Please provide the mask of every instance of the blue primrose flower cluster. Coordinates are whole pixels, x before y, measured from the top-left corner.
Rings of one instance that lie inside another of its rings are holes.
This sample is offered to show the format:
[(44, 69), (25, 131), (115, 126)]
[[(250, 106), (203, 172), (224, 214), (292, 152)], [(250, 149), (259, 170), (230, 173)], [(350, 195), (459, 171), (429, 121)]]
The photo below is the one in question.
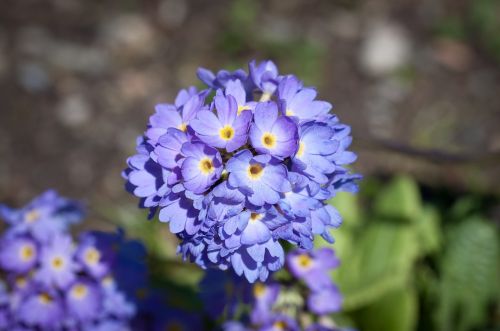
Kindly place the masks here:
[[(0, 269), (5, 278), (0, 280), (0, 330), (66, 330), (121, 331), (130, 330), (130, 322), (136, 313), (137, 307), (122, 289), (132, 289), (144, 273), (145, 265), (131, 262), (128, 257), (132, 251), (137, 256), (143, 249), (134, 242), (125, 242), (121, 234), (108, 234), (97, 232), (88, 232), (81, 235), (78, 243), (74, 243), (68, 231), (69, 226), (80, 221), (84, 215), (82, 207), (79, 203), (60, 197), (55, 191), (47, 191), (21, 209), (13, 209), (0, 204), (0, 217), (9, 225), (0, 238)], [(132, 266), (135, 273), (130, 273)]]
[[(250, 298), (240, 295), (251, 307), (249, 315), (234, 319), (237, 309), (228, 309), (230, 321), (223, 323), (223, 331), (298, 331), (302, 330), (313, 331), (319, 330), (326, 331), (338, 331), (328, 314), (340, 311), (342, 300), (341, 295), (331, 280), (331, 271), (339, 265), (339, 261), (336, 257), (334, 251), (328, 248), (324, 248), (312, 251), (294, 250), (286, 255), (288, 276), (275, 277), (272, 281), (264, 283), (257, 282), (252, 286)], [(225, 300), (230, 304), (233, 300)], [(303, 298), (307, 296), (307, 303)], [(219, 297), (228, 298), (223, 295)]]
[(285, 255), (280, 239), (304, 249), (311, 249), (316, 234), (333, 243), (328, 228), (340, 226), (341, 218), (337, 211), (325, 202), (341, 190), (354, 192), (359, 175), (351, 174), (345, 166), (355, 161), (356, 155), (347, 150), (351, 142), (350, 127), (339, 122), (338, 117), (330, 113), (332, 107), (330, 103), (316, 99), (317, 93), (314, 88), (306, 87), (295, 75), (280, 75), (273, 61), (253, 62), (249, 63), (249, 75), (242, 69), (231, 72), (222, 70), (215, 74), (205, 69), (198, 69), (198, 76), (209, 88), (199, 91), (194, 87), (180, 91), (173, 104), (158, 104), (144, 134), (137, 141), (137, 154), (127, 159), (128, 167), (123, 173), (128, 191), (140, 198), (140, 207), (149, 208), (151, 219), (159, 211), (159, 221), (169, 223), (170, 230), (181, 240), (178, 250), (184, 259), (193, 261), (203, 268), (214, 267), (224, 270), (232, 267), (239, 276), (244, 275), (249, 282), (264, 281), (270, 273), (284, 266)]

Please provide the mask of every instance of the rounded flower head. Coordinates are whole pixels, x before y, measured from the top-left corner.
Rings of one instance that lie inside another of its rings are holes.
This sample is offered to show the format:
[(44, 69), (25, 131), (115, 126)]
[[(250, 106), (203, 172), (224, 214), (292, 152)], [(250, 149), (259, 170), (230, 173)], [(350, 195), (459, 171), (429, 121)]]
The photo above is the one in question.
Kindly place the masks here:
[(180, 240), (178, 251), (182, 256), (204, 268), (214, 267), (223, 270), (230, 268), (250, 282), (266, 279), (270, 273), (282, 267), (284, 258), (282, 242), (286, 242), (307, 250), (312, 249), (316, 234), (333, 243), (330, 230), (342, 223), (338, 212), (325, 202), (341, 190), (354, 192), (359, 176), (351, 174), (346, 166), (355, 161), (355, 155), (347, 149), (351, 143), (350, 128), (340, 122), (335, 115), (329, 113), (332, 104), (317, 99), (317, 91), (312, 87), (307, 87), (294, 75), (280, 75), (276, 64), (269, 60), (260, 62), (250, 61), (247, 72), (240, 69), (233, 71), (221, 70), (215, 73), (201, 67), (196, 74), (209, 89), (199, 92), (194, 87), (180, 91), (174, 104), (159, 104), (150, 119), (146, 132), (137, 141), (138, 153), (128, 160), (128, 167), (123, 173), (128, 191), (139, 198), (141, 208), (150, 208), (149, 218), (158, 213), (159, 217)]

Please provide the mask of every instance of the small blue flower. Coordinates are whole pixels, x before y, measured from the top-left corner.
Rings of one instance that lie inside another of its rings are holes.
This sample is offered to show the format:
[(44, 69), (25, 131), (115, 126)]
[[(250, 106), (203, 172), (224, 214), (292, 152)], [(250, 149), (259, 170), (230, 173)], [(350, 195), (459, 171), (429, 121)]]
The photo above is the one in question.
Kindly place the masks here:
[(179, 193), (172, 193), (162, 201), (162, 207), (159, 214), (159, 218), (161, 222), (168, 222), (170, 227), (170, 231), (176, 234), (184, 231), (188, 234), (194, 234), (201, 227), (201, 223), (198, 219), (199, 211), (193, 207), (193, 201), (185, 196), (184, 191)]
[(23, 208), (19, 209), (13, 209), (4, 205), (0, 205), (0, 218), (4, 219), (11, 227), (7, 231), (14, 235), (30, 235), (39, 241), (47, 241), (56, 234), (66, 230), (72, 224), (78, 223), (84, 216), (83, 206), (78, 202), (61, 197), (53, 190), (49, 190), (40, 195)]
[(287, 255), (287, 264), (291, 273), (296, 277), (304, 280), (311, 290), (316, 291), (320, 291), (326, 288), (329, 288), (333, 285), (329, 273), (330, 270), (337, 267), (340, 263), (333, 250), (327, 248), (323, 248), (312, 252), (301, 250), (295, 250)]
[(217, 94), (214, 101), (215, 108), (217, 111), (217, 116), (210, 111), (201, 111), (197, 113), (196, 118), (192, 120), (190, 124), (193, 129), (201, 140), (212, 147), (223, 148), (228, 152), (232, 152), (242, 146), (246, 143), (249, 123), (252, 116), (252, 112), (244, 112), (238, 116), (238, 106), (234, 97), (230, 95), (226, 97)]
[(335, 285), (331, 284), (331, 285), (322, 289), (318, 291), (312, 291), (309, 296), (307, 300), (308, 307), (310, 311), (314, 313), (319, 315), (323, 315), (332, 313), (340, 311), (342, 304), (343, 299), (341, 294)]
[(66, 289), (75, 279), (78, 268), (77, 264), (73, 261), (73, 243), (71, 237), (60, 234), (53, 239), (52, 243), (42, 248), (40, 260), (42, 266), (35, 276), (35, 277), (46, 286), (55, 286), (61, 289)]
[(101, 311), (101, 305), (102, 301), (100, 289), (98, 285), (90, 281), (82, 279), (78, 279), (67, 290), (65, 299), (68, 311), (76, 320), (83, 321), (94, 319)]
[(184, 132), (186, 132), (190, 122), (196, 115), (198, 111), (205, 109), (203, 105), (204, 101), (204, 94), (195, 94), (188, 99), (179, 109), (174, 105), (170, 104), (158, 104), (155, 108), (156, 112), (150, 119), (146, 135), (150, 143), (154, 145), (162, 135), (166, 133), (169, 128), (175, 128)]
[(268, 101), (276, 90), (278, 82), (278, 68), (272, 61), (268, 60), (262, 62), (257, 65), (255, 61), (251, 61), (249, 64), (249, 68), (250, 76), (255, 86), (259, 88), (263, 93), (260, 101)]
[(245, 71), (241, 69), (236, 70), (232, 72), (225, 70), (220, 70), (216, 75), (208, 69), (202, 68), (197, 69), (197, 77), (208, 86), (214, 89), (220, 88), (224, 88), (229, 81), (237, 79), (241, 81), (246, 81), (247, 75)]
[(280, 80), (278, 88), (278, 99), (285, 101), (285, 115), (295, 117), (301, 120), (310, 120), (328, 114), (332, 107), (330, 103), (323, 101), (319, 101), (315, 100), (317, 93), (315, 89), (311, 88), (304, 88), (299, 80), (294, 75), (288, 75)]
[(38, 262), (38, 247), (34, 241), (26, 237), (6, 237), (0, 244), (0, 267), (10, 272), (17, 273), (26, 273)]
[(236, 188), (246, 195), (249, 202), (256, 206), (262, 206), (266, 204), (276, 204), (280, 199), (282, 194), (291, 190), (290, 184), (287, 178), (287, 170), (278, 160), (268, 155), (263, 155), (253, 156), (249, 150), (243, 150), (232, 157), (228, 162), (226, 168), (229, 173), (228, 183), (232, 188)]
[(297, 127), (293, 120), (285, 116), (279, 116), (278, 108), (275, 102), (266, 102), (264, 103), (259, 103), (255, 109), (254, 121), (249, 134), (252, 145), (258, 153), (268, 153), (282, 159), (291, 156), (297, 151), (298, 145), (298, 140)]
[(56, 292), (40, 289), (34, 291), (25, 297), (21, 302), (18, 308), (17, 315), (18, 319), (27, 325), (34, 328), (39, 327), (46, 330), (53, 330), (58, 329), (64, 316), (64, 310), (61, 298)]
[(182, 152), (185, 157), (181, 167), (181, 171), (184, 182), (183, 184), (186, 189), (196, 194), (200, 194), (204, 192), (221, 177), (223, 166), (220, 154), (217, 150), (202, 143), (185, 143), (182, 147)]
[(254, 101), (251, 92), (247, 92), (243, 83), (238, 79), (234, 80), (231, 80), (227, 82), (225, 91), (225, 95), (228, 96), (230, 95), (233, 96), (237, 104), (237, 114), (239, 115), (246, 110), (250, 110), (253, 111), (258, 103)]

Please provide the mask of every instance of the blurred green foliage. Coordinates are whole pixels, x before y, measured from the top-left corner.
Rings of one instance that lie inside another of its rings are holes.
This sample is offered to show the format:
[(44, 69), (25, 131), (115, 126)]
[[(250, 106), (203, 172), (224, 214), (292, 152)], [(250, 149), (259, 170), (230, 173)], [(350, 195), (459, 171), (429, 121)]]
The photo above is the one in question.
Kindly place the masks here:
[[(492, 222), (481, 215), (481, 201), (476, 197), (466, 197), (448, 205), (440, 203), (438, 199), (424, 199), (418, 185), (412, 178), (402, 176), (394, 178), (386, 184), (374, 179), (368, 179), (362, 185), (362, 190), (358, 196), (340, 194), (330, 202), (339, 209), (344, 218), (344, 225), (332, 232), (336, 240), (334, 246), (343, 264), (334, 273), (333, 277), (345, 296), (344, 312), (335, 318), (347, 326), (357, 327), (362, 331), (380, 330), (391, 331), (420, 330), (486, 330), (490, 327), (494, 327), (489, 308), (493, 307), (498, 295), (499, 257), (498, 232)], [(318, 245), (328, 245), (322, 241)]]
[(443, 37), (457, 40), (466, 41), (478, 46), (487, 54), (498, 61), (500, 61), (500, 1), (496, 0), (475, 0), (471, 1), (467, 1), (462, 14), (451, 14), (438, 20), (434, 30), (437, 35)]
[(326, 49), (323, 45), (300, 34), (284, 34), (279, 32), (280, 29), (268, 24), (257, 24), (257, 18), (264, 13), (260, 3), (252, 0), (236, 0), (231, 3), (225, 23), (225, 28), (218, 41), (218, 47), (226, 53), (230, 62), (239, 55), (244, 54), (244, 58), (248, 59), (248, 53), (259, 49), (259, 54), (255, 54), (254, 58), (270, 58), (280, 63), (280, 68), (286, 71), (287, 68), (294, 68), (296, 75), (302, 78), (307, 85), (314, 82), (316, 86), (321, 85)]
[[(339, 228), (331, 231), (336, 241), (333, 246), (341, 260), (341, 266), (333, 272), (333, 277), (344, 295), (343, 312), (332, 317), (342, 326), (354, 327), (361, 331), (385, 331), (438, 330), (442, 331), (495, 330), (495, 310), (498, 315), (500, 253), (498, 228), (484, 214), (489, 200), (477, 195), (469, 195), (457, 199), (452, 196), (441, 197), (439, 191), (424, 195), (418, 184), (410, 177), (400, 176), (385, 182), (373, 177), (364, 179), (358, 196), (343, 192), (330, 201), (343, 216), (344, 224)], [(104, 209), (102, 213), (125, 229), (129, 236), (140, 239), (145, 243), (149, 252), (151, 273), (158, 288), (164, 288), (175, 302), (170, 303), (197, 314), (201, 311), (201, 303), (196, 295), (197, 285), (204, 272), (193, 264), (181, 262), (174, 251), (178, 240), (168, 232), (168, 226), (156, 220), (144, 222), (145, 213), (131, 206), (118, 209)], [(276, 279), (289, 280), (289, 275), (282, 270), (275, 275)], [(324, 240), (317, 240), (317, 246), (330, 246)]]

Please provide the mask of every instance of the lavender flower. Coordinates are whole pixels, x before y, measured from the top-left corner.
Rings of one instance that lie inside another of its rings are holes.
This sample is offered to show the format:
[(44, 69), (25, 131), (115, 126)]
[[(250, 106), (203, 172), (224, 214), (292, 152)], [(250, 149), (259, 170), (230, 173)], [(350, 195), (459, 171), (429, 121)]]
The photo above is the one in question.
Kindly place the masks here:
[(192, 87), (179, 92), (174, 104), (159, 104), (150, 119), (144, 135), (137, 140), (137, 154), (128, 159), (127, 168), (123, 173), (128, 191), (139, 198), (139, 207), (149, 209), (150, 218), (158, 213), (160, 221), (169, 224), (170, 231), (181, 240), (177, 251), (186, 259), (194, 262), (203, 268), (233, 269), (238, 275), (244, 275), (248, 281), (265, 280), (271, 272), (282, 268), (284, 261), (283, 240), (310, 251), (316, 234), (333, 243), (329, 229), (340, 226), (340, 214), (325, 202), (341, 190), (355, 191), (359, 176), (351, 174), (346, 166), (355, 161), (355, 155), (348, 150), (351, 140), (349, 127), (340, 123), (335, 115), (329, 114), (332, 104), (318, 99), (315, 88), (305, 87), (294, 75), (280, 75), (277, 66), (271, 61), (249, 63), (249, 74), (240, 69), (233, 72), (222, 70), (216, 73), (200, 68), (196, 74), (209, 89), (200, 91)]

